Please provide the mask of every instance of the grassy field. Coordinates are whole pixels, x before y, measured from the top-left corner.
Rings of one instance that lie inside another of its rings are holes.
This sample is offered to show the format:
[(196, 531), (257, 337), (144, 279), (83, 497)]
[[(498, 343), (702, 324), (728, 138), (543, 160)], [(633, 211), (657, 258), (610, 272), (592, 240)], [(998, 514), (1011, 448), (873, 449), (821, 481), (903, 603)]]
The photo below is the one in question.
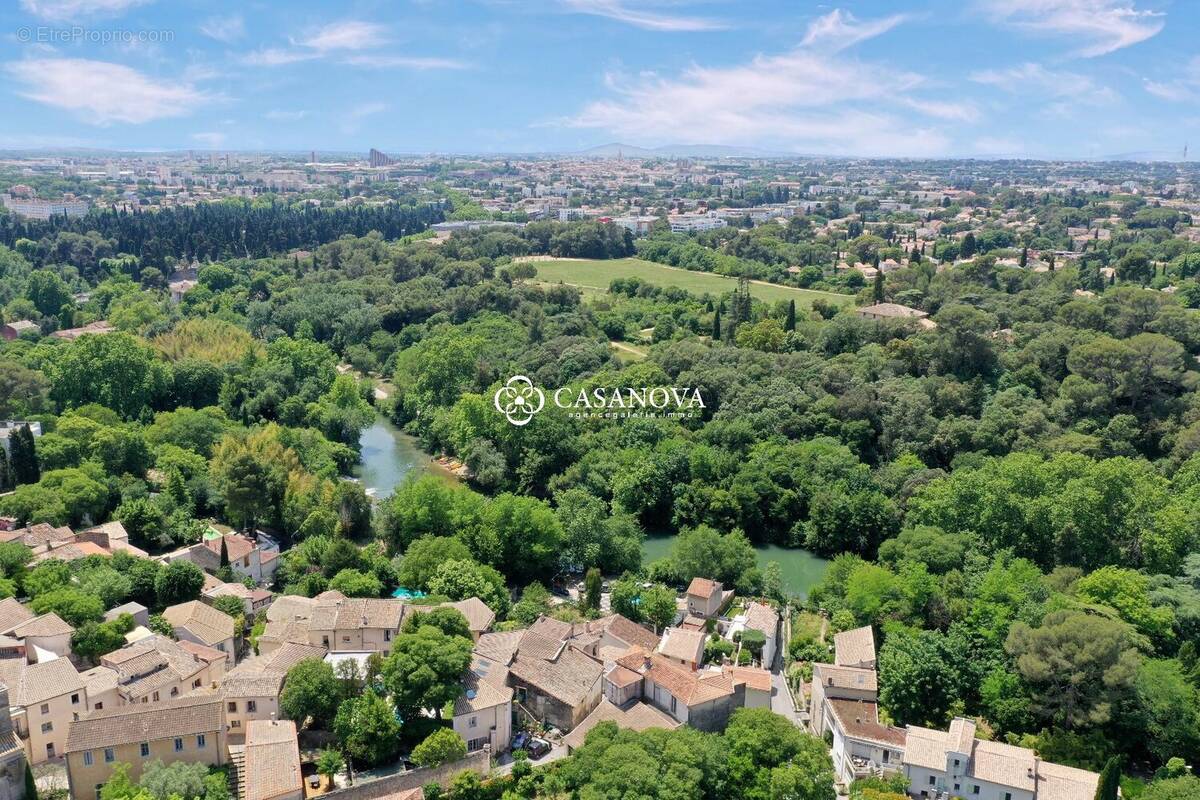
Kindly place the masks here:
[[(553, 260), (533, 262), (538, 271), (538, 280), (549, 283), (564, 283), (581, 287), (588, 294), (605, 292), (612, 279), (637, 277), (662, 287), (675, 286), (697, 294), (709, 293), (715, 295), (731, 291), (736, 283), (735, 279), (710, 273), (688, 271), (634, 258), (609, 260)], [(795, 299), (798, 307), (809, 308), (813, 299), (822, 298), (835, 303), (852, 303), (852, 298), (847, 295), (800, 289), (761, 282), (751, 281), (751, 292), (753, 296), (766, 302)]]

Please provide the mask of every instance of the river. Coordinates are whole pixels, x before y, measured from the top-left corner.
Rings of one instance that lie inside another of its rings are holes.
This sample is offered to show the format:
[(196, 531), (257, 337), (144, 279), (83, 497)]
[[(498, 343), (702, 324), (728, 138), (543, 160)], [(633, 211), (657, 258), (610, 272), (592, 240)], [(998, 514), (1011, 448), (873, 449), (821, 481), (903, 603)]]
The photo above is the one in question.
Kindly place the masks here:
[[(761, 569), (769, 562), (774, 561), (780, 564), (785, 590), (788, 594), (806, 598), (810, 589), (822, 579), (829, 562), (803, 549), (784, 548), (774, 544), (755, 546), (758, 565)], [(642, 550), (643, 565), (669, 555), (674, 540), (674, 536), (647, 536), (643, 543)]]
[[(360, 437), (361, 461), (353, 473), (373, 496), (380, 499), (390, 496), (396, 487), (410, 476), (431, 473), (450, 481), (457, 480), (452, 474), (432, 461), (429, 454), (423, 451), (418, 440), (402, 431), (381, 415)], [(783, 548), (773, 544), (756, 546), (758, 565), (763, 568), (770, 561), (778, 561), (782, 570), (785, 590), (790, 594), (806, 597), (811, 587), (821, 580), (827, 566), (827, 561), (805, 550)], [(644, 564), (668, 555), (673, 541), (672, 536), (648, 536), (643, 543), (642, 554)]]
[(396, 487), (411, 475), (418, 476), (425, 473), (431, 473), (450, 481), (457, 480), (448, 471), (431, 461), (430, 455), (422, 450), (417, 439), (401, 430), (380, 414), (371, 426), (364, 431), (360, 438), (361, 462), (354, 468), (353, 473), (373, 497), (380, 499), (390, 496)]

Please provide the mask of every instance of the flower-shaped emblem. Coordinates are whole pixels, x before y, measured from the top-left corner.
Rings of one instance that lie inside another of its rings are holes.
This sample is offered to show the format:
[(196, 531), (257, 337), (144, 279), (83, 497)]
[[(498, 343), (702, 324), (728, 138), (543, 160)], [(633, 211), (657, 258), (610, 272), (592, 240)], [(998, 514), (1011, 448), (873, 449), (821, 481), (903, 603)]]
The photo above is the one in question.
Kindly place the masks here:
[(494, 396), (494, 404), (497, 410), (506, 417), (511, 424), (524, 427), (544, 407), (545, 396), (541, 389), (533, 385), (530, 379), (522, 375), (516, 375), (509, 379), (506, 384), (498, 389)]

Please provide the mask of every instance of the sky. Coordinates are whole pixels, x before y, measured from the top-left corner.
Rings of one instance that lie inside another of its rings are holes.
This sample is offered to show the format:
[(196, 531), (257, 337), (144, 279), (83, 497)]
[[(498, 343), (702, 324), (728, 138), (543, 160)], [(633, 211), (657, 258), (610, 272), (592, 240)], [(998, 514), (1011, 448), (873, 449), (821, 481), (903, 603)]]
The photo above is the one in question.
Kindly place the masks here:
[(1184, 0), (771, 0), (243, 0), (5, 0), (0, 6), (0, 148), (83, 147), (132, 150), (311, 151), (427, 153), (569, 152), (614, 142), (646, 147), (689, 144), (729, 145), (782, 153), (859, 156), (1101, 158), (1133, 153), (1179, 159), (1186, 143), (1200, 148), (1200, 0)]

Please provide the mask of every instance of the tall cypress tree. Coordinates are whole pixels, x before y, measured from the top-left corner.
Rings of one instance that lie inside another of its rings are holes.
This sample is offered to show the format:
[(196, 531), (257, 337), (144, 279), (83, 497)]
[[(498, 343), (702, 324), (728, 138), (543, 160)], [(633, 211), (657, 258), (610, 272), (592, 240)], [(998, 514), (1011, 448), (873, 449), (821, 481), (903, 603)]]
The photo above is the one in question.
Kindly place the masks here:
[(40, 477), (40, 471), (37, 460), (33, 435), (27, 423), (14, 431), (10, 438), (10, 467), (14, 485), (36, 483)]
[(785, 331), (794, 331), (796, 326), (796, 310), (795, 299), (790, 299), (785, 324)]
[(1120, 760), (1116, 757), (1111, 757), (1105, 764), (1100, 775), (1095, 795), (1095, 800), (1117, 800), (1120, 780)]
[(1028, 256), (1028, 246), (1023, 247), (1020, 258), (1019, 265), (1021, 268), (1025, 268), (1027, 266)]
[(10, 472), (10, 467), (7, 452), (0, 446), (0, 492), (5, 491), (12, 487), (12, 478)]
[(718, 307), (714, 315), (711, 335), (712, 341), (721, 341), (721, 311)]
[(874, 302), (879, 303), (884, 301), (884, 279), (882, 271), (877, 269), (874, 280), (873, 295)]

